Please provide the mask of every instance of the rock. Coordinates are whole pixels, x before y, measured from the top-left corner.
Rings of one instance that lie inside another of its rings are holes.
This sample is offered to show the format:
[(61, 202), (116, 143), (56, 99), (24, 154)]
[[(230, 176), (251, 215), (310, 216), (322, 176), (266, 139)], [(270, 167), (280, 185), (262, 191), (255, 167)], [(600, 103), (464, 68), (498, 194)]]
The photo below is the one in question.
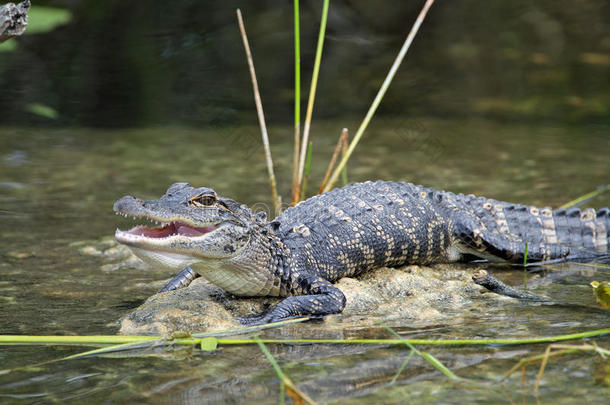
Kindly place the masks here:
[(122, 319), (121, 323), (120, 332), (127, 335), (146, 335), (150, 334), (167, 336), (179, 331), (188, 332), (204, 331), (211, 329), (216, 330), (234, 328), (239, 325), (230, 312), (222, 303), (224, 299), (224, 292), (201, 278), (192, 281), (189, 287), (177, 290), (156, 294), (147, 299), (142, 305)]
[(94, 246), (85, 246), (79, 249), (79, 253), (89, 256), (100, 256), (104, 253), (98, 249)]
[[(453, 264), (430, 267), (408, 266), (399, 269), (383, 268), (362, 275), (359, 279), (346, 277), (334, 284), (346, 295), (347, 303), (342, 315), (332, 317), (333, 326), (336, 322), (344, 326), (369, 326), (381, 321), (413, 327), (421, 327), (448, 322), (458, 314), (471, 311), (478, 306), (484, 311), (491, 301), (503, 299), (492, 297), (480, 298), (483, 288), (473, 283), (470, 276), (477, 268)], [(229, 329), (240, 326), (236, 317), (264, 310), (266, 306), (278, 302), (279, 298), (248, 298), (231, 296), (199, 277), (187, 288), (153, 295), (146, 302), (122, 319), (120, 333), (129, 335), (142, 334), (169, 335), (177, 331), (193, 333)]]
[(103, 264), (100, 268), (103, 272), (111, 272), (119, 270), (128, 269), (135, 269), (144, 270), (149, 268), (150, 266), (138, 258), (132, 255), (124, 259), (114, 263)]
[(9, 257), (15, 259), (24, 259), (29, 258), (34, 256), (33, 254), (29, 252), (12, 251), (5, 254)]
[(117, 270), (128, 269), (149, 269), (148, 265), (134, 255), (127, 246), (120, 245), (112, 238), (104, 238), (100, 240), (90, 241), (79, 241), (70, 243), (70, 247), (77, 248), (79, 253), (83, 255), (101, 258), (104, 263), (100, 268), (102, 272), (113, 272)]

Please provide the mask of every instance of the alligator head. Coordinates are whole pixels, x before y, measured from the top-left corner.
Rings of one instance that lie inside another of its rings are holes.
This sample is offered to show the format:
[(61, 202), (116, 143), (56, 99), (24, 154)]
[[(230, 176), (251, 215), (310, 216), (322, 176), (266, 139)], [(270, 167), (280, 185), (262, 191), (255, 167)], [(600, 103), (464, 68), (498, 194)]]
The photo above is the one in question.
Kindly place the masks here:
[(115, 203), (113, 209), (117, 214), (138, 219), (143, 219), (156, 223), (157, 227), (142, 225), (136, 226), (127, 231), (117, 230), (115, 236), (117, 241), (130, 247), (137, 256), (150, 263), (176, 269), (182, 268), (198, 262), (214, 259), (230, 259), (239, 255), (241, 250), (249, 243), (253, 226), (262, 218), (253, 213), (249, 208), (230, 199), (218, 196), (211, 188), (195, 188), (186, 183), (174, 183), (162, 197), (156, 200), (144, 200), (131, 196), (125, 196)]

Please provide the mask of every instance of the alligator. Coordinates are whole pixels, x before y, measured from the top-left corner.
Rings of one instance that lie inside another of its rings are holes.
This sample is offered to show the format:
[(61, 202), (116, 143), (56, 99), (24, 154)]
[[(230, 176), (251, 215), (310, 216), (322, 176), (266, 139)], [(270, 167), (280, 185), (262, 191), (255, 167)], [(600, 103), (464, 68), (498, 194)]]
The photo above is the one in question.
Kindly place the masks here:
[(261, 313), (243, 316), (239, 321), (247, 325), (274, 322), (301, 316), (316, 317), (340, 313), (346, 304), (346, 297), (332, 283), (343, 277), (357, 275), (379, 267), (398, 267), (408, 264), (428, 264), (482, 259), (494, 262), (523, 262), (525, 255), (529, 262), (608, 260), (610, 249), (610, 210), (538, 208), (479, 197), (436, 190), (408, 183), (378, 181), (353, 184), (312, 197), (286, 210), (271, 221), (264, 212), (257, 212), (206, 187), (196, 188), (187, 183), (174, 183), (158, 200), (144, 200), (127, 195), (114, 203), (114, 211), (119, 215), (152, 221), (157, 227), (139, 225), (127, 231), (117, 230), (115, 236), (118, 242), (126, 245), (140, 258), (155, 265), (182, 271), (164, 290), (179, 288), (199, 275), (230, 293), (240, 296), (277, 296), (286, 298)]

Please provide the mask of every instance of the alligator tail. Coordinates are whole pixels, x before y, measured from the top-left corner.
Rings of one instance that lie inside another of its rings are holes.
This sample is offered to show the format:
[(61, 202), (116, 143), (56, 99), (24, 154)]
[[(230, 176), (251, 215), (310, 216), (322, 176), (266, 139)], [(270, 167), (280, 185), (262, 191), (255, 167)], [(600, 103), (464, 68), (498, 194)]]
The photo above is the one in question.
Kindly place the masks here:
[(492, 257), (512, 262), (522, 262), (527, 250), (528, 262), (539, 262), (561, 260), (610, 262), (610, 209), (604, 208), (597, 211), (591, 208), (583, 210), (577, 208), (553, 210), (549, 207), (540, 208), (510, 203), (480, 197), (427, 190), (434, 201), (442, 205), (452, 213), (454, 233), (457, 239), (469, 249), (468, 253), (484, 258)]
[(597, 261), (610, 261), (610, 208), (604, 208), (596, 211), (591, 208), (581, 210), (577, 208), (571, 208), (569, 209), (560, 209), (553, 211), (553, 219), (558, 243), (570, 247), (571, 251), (568, 259), (576, 260), (579, 259), (591, 259)]

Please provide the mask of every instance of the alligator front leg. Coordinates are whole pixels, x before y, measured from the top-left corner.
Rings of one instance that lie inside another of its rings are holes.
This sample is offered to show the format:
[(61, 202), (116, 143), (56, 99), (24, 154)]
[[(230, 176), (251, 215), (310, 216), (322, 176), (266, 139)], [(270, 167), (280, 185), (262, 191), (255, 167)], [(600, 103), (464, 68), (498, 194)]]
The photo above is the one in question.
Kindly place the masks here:
[(288, 297), (261, 313), (257, 314), (248, 315), (239, 319), (240, 323), (247, 325), (254, 325), (280, 321), (305, 316), (319, 317), (327, 315), (340, 313), (345, 306), (346, 300), (344, 295), (341, 291), (326, 280), (320, 277), (299, 275), (290, 279), (291, 286), (290, 291), (294, 296)]
[(186, 287), (195, 279), (199, 277), (200, 275), (194, 271), (191, 267), (187, 267), (182, 270), (173, 278), (160, 290), (157, 292), (160, 293), (170, 291)]

